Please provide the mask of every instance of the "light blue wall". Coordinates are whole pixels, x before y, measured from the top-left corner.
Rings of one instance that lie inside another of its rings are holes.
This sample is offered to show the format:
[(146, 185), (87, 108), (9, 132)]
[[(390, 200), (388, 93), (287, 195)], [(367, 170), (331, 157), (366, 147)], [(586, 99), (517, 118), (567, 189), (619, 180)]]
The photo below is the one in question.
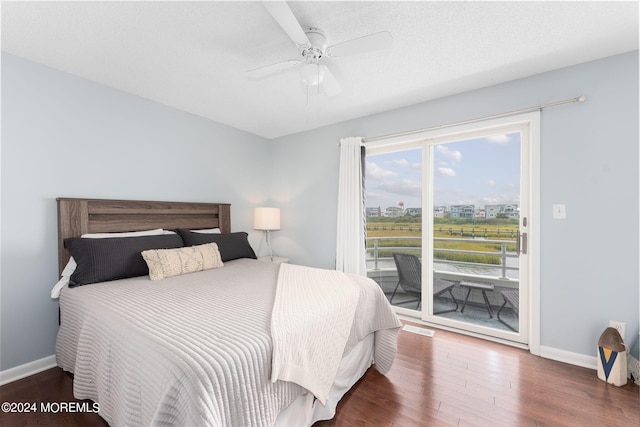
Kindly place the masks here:
[[(546, 110), (542, 113), (541, 170), (542, 223), (541, 248), (541, 345), (592, 356), (596, 340), (610, 318), (627, 322), (627, 337), (638, 336), (638, 52), (633, 52), (488, 88), (358, 119), (270, 141), (5, 54), (2, 58), (1, 236), (0, 371), (53, 354), (57, 325), (57, 303), (49, 298), (50, 289), (57, 279), (56, 197), (82, 197), (231, 202), (233, 229), (251, 231), (253, 206), (264, 204), (282, 207), (282, 230), (273, 234), (274, 251), (298, 264), (334, 268), (339, 139), (346, 136), (374, 136), (474, 118), (586, 94), (589, 101)], [(564, 222), (551, 220), (551, 204), (566, 202), (568, 217)], [(249, 239), (258, 247), (260, 236), (252, 232)], [(602, 215), (616, 216), (602, 228)]]
[[(585, 95), (589, 101), (547, 109), (541, 115), (541, 345), (593, 357), (598, 338), (611, 319), (627, 322), (627, 338), (631, 344), (638, 335), (639, 270), (638, 227), (639, 166), (638, 139), (638, 55), (636, 51), (507, 83), (350, 121), (273, 140), (273, 201), (282, 208), (282, 230), (274, 235), (273, 244), (281, 255), (290, 257), (292, 262), (326, 268), (334, 268), (339, 149), (336, 145), (340, 138), (348, 136), (375, 136), (461, 121)], [(565, 221), (552, 220), (553, 203), (566, 203), (568, 217)]]
[(57, 230), (56, 197), (77, 197), (214, 202), (232, 203), (232, 228), (251, 232), (252, 243), (260, 238), (252, 230), (253, 207), (266, 201), (270, 153), (267, 141), (263, 138), (130, 95), (3, 53), (2, 57), (1, 236), (1, 312), (0, 371), (52, 355), (58, 327), (58, 304), (48, 296), (57, 279)]

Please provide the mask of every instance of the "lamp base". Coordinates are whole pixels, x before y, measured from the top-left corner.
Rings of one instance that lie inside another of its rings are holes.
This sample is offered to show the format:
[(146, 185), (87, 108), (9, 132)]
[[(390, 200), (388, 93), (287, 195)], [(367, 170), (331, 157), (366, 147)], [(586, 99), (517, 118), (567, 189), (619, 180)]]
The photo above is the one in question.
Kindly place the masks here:
[(265, 230), (266, 237), (266, 241), (269, 249), (269, 255), (272, 263), (274, 260), (274, 253), (272, 249), (270, 235), (270, 230)]

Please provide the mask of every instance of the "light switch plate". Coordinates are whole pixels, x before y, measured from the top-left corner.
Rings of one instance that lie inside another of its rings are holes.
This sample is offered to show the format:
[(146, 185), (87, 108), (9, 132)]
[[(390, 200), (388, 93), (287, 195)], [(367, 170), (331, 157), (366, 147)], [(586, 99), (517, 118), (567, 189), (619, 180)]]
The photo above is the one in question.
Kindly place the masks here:
[(609, 327), (612, 327), (618, 330), (624, 342), (625, 336), (626, 322), (616, 321), (610, 320), (609, 323)]
[(554, 204), (553, 207), (553, 219), (566, 219), (566, 205), (564, 204)]

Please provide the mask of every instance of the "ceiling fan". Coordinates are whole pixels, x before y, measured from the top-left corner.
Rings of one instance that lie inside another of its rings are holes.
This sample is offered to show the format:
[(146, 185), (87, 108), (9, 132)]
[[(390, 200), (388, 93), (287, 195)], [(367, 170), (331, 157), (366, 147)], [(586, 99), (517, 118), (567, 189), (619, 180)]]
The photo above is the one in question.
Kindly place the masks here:
[(391, 46), (393, 39), (389, 31), (383, 31), (343, 42), (329, 46), (326, 35), (320, 29), (314, 28), (303, 29), (285, 1), (264, 1), (263, 5), (296, 45), (301, 52), (301, 56), (296, 59), (291, 59), (250, 70), (245, 73), (249, 79), (262, 79), (295, 67), (299, 67), (301, 82), (307, 91), (307, 95), (318, 94), (322, 91), (328, 96), (338, 95), (341, 91), (341, 87), (330, 70), (324, 62), (328, 59), (385, 49)]

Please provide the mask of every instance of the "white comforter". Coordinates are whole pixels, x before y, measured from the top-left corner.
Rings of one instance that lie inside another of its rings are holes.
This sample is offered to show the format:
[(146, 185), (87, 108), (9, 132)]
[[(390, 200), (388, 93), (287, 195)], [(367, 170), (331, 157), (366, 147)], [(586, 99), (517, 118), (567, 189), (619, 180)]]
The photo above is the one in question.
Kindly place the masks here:
[[(151, 282), (147, 276), (63, 290), (60, 299), (62, 319), (56, 350), (58, 365), (74, 374), (74, 396), (81, 399), (92, 399), (100, 404), (100, 413), (113, 427), (123, 425), (152, 425), (271, 426), (280, 412), (305, 390), (297, 384), (285, 381), (270, 382), (272, 346), (270, 326), (279, 265), (243, 259), (226, 263), (222, 268)], [(388, 369), (395, 355), (395, 335), (400, 324), (388, 304), (380, 304), (379, 298), (385, 299), (377, 285), (365, 278), (353, 278), (359, 293), (352, 329), (347, 340), (344, 353), (367, 334), (376, 332), (375, 363)], [(369, 320), (360, 322), (357, 317)]]

